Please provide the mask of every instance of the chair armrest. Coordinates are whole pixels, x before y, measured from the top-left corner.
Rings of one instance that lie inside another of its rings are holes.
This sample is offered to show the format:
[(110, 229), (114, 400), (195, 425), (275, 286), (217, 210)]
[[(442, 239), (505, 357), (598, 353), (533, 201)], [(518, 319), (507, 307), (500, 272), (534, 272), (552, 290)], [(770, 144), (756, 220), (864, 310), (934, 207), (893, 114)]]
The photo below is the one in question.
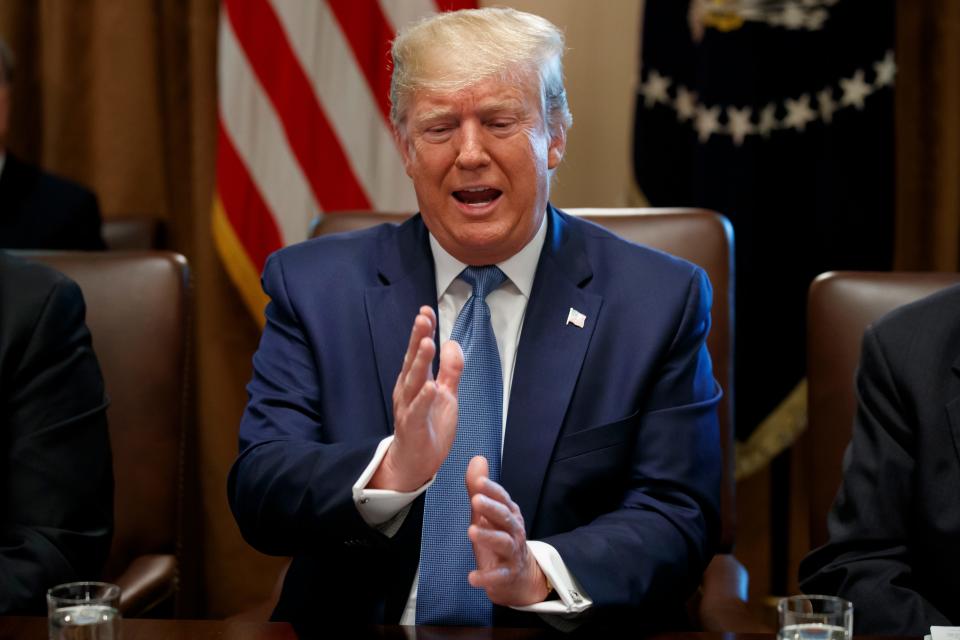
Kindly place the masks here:
[(768, 633), (776, 630), (763, 622), (747, 603), (747, 595), (749, 576), (744, 566), (731, 554), (716, 554), (705, 571), (701, 585), (699, 602), (696, 607), (696, 615), (700, 628), (705, 631), (739, 632), (743, 633), (756, 632)]
[(177, 590), (178, 570), (176, 556), (165, 554), (137, 556), (116, 580), (121, 589), (120, 611), (124, 617), (136, 617), (141, 616), (172, 597)]

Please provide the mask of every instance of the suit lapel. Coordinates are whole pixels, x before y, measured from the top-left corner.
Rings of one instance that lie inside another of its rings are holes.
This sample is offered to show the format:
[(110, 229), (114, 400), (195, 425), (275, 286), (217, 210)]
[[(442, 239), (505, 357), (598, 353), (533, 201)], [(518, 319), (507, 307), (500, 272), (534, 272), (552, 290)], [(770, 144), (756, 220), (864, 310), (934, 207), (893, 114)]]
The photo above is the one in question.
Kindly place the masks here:
[(393, 425), (392, 402), (393, 388), (401, 369), (413, 322), (421, 305), (431, 305), (436, 312), (437, 299), (434, 269), (427, 231), (418, 214), (401, 225), (396, 232), (383, 234), (379, 247), (380, 262), (378, 268), (381, 284), (368, 288), (365, 292), (365, 305), (384, 404), (389, 423)]
[[(501, 482), (523, 513), (528, 533), (532, 530), (541, 489), (549, 461), (573, 392), (602, 304), (602, 298), (582, 289), (592, 275), (580, 233), (570, 228), (570, 224), (550, 206), (548, 235), (538, 265), (531, 296), (526, 312), (516, 358), (503, 452)], [(566, 322), (571, 308), (587, 316), (582, 328)]]

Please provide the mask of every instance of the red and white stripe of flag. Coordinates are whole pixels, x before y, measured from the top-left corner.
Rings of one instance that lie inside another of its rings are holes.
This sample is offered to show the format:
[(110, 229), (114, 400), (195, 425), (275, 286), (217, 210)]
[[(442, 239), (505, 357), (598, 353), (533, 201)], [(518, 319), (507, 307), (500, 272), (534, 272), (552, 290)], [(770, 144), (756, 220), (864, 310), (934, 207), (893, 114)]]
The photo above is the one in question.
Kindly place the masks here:
[(367, 209), (397, 211), (416, 210), (416, 201), (391, 132), (389, 120), (389, 44), (400, 26), (436, 11), (476, 7), (476, 0), (222, 0), (219, 34), (218, 137), (216, 191), (213, 208), (214, 242), (228, 272), (254, 316), (262, 322), (266, 300), (258, 280), (267, 255), (281, 247), (306, 239), (311, 221), (321, 212)]

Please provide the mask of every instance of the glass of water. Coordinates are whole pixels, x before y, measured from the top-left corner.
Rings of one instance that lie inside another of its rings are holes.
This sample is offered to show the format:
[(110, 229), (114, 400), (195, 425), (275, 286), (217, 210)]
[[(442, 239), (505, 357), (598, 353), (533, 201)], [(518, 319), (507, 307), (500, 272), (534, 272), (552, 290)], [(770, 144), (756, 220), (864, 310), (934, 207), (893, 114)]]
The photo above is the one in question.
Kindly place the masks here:
[(778, 603), (779, 629), (778, 640), (851, 640), (853, 633), (853, 603), (838, 597), (822, 595), (799, 595), (780, 599)]
[(119, 612), (120, 588), (112, 584), (101, 582), (75, 582), (56, 586), (47, 591), (48, 619), (48, 640), (118, 640), (120, 636), (120, 616)]

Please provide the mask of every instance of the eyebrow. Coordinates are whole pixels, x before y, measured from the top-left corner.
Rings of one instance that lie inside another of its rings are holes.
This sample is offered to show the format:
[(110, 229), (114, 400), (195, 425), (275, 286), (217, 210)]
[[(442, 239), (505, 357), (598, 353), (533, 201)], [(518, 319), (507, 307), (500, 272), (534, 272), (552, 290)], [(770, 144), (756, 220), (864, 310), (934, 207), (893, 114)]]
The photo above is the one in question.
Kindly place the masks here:
[(447, 118), (453, 115), (453, 110), (445, 107), (438, 107), (416, 115), (413, 122), (420, 124)]
[[(479, 105), (477, 111), (484, 116), (500, 112), (518, 113), (525, 111), (524, 106), (522, 101), (511, 98), (495, 101)], [(414, 122), (418, 124), (423, 124), (451, 117), (455, 114), (455, 110), (447, 107), (436, 107), (419, 114), (414, 118)]]

